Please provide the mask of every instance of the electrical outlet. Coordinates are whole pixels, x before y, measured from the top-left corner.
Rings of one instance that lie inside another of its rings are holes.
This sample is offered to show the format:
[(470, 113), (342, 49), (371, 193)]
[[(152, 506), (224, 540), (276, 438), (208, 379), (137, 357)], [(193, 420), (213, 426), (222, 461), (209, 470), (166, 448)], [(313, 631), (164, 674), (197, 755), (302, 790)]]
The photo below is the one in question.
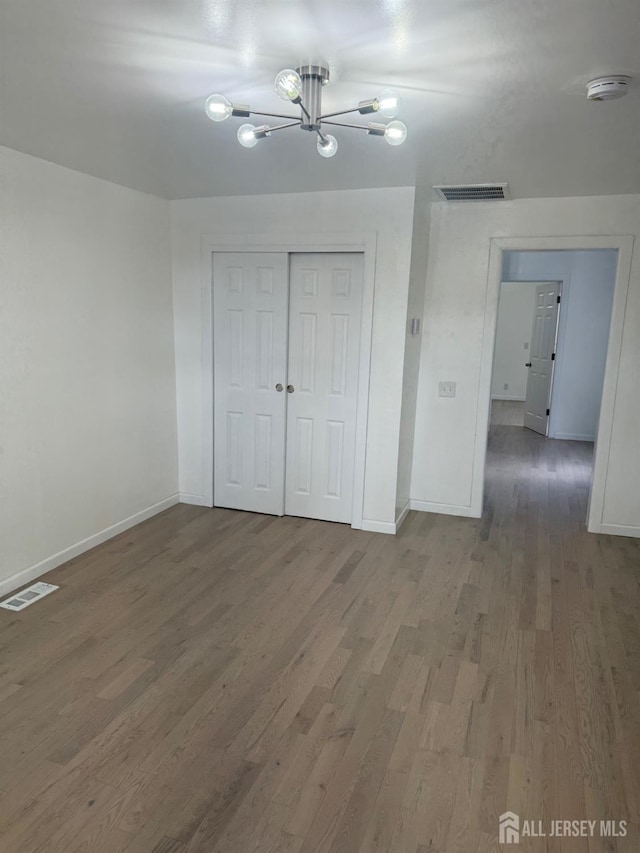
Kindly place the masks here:
[(524, 350), (528, 350), (529, 348), (529, 342), (525, 342), (524, 345)]
[(456, 383), (451, 381), (444, 381), (439, 383), (439, 397), (455, 398), (456, 394)]
[(504, 383), (503, 390), (507, 391), (509, 387), (508, 383)]

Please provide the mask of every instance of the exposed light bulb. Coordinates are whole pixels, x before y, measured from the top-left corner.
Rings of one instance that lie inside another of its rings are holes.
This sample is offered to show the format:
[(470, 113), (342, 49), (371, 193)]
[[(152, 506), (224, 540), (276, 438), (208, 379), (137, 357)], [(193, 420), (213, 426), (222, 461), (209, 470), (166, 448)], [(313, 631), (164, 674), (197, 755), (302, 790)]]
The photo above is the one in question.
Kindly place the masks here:
[(238, 140), (243, 147), (248, 148), (252, 148), (258, 143), (258, 139), (255, 133), (256, 129), (254, 125), (250, 124), (242, 124), (238, 130), (237, 135)]
[(318, 136), (317, 147), (318, 153), (325, 158), (329, 158), (334, 156), (338, 149), (338, 141), (332, 134), (326, 134), (323, 139), (322, 137)]
[(390, 118), (394, 118), (397, 114), (401, 106), (401, 98), (395, 90), (388, 89), (382, 92), (382, 94), (376, 99), (377, 107), (377, 111), (383, 116)]
[(286, 101), (291, 101), (296, 102), (300, 97), (302, 90), (302, 81), (300, 76), (294, 69), (284, 69), (277, 74), (275, 81), (275, 90), (279, 97)]
[(384, 136), (388, 144), (395, 146), (402, 144), (407, 139), (407, 127), (402, 121), (393, 121), (386, 125)]
[(224, 95), (218, 94), (212, 94), (207, 99), (205, 103), (205, 112), (210, 119), (217, 122), (223, 121), (231, 115), (233, 110), (233, 105)]

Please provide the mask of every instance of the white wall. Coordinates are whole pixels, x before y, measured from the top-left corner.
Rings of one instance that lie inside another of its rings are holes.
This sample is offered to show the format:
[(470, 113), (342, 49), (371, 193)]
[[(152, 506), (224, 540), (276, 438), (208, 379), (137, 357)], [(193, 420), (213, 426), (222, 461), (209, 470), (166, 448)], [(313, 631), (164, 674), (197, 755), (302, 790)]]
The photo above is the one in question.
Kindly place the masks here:
[[(435, 204), (432, 209), (423, 341), (416, 419), (415, 449), (411, 492), (413, 506), (463, 514), (475, 514), (471, 499), (474, 482), (476, 431), (481, 441), (487, 427), (477, 415), (486, 408), (479, 395), (488, 290), (488, 273), (491, 238), (566, 237), (585, 235), (635, 235), (640, 235), (640, 196), (626, 196), (525, 200), (488, 204)], [(640, 535), (640, 442), (637, 435), (640, 416), (640, 262), (636, 247), (632, 256), (621, 349), (621, 360), (615, 389), (614, 416), (602, 500), (602, 527), (609, 531)], [(436, 386), (441, 379), (457, 380), (457, 398), (439, 400)]]
[(77, 544), (177, 494), (176, 430), (168, 203), (10, 150), (0, 148), (0, 547), (0, 590), (8, 591), (94, 543)]
[(535, 284), (514, 283), (506, 281), (501, 283), (496, 332), (491, 391), (492, 399), (501, 400), (525, 400), (528, 374), (528, 369), (525, 365), (528, 360), (532, 325), (536, 302)]
[(417, 190), (415, 199), (410, 276), (406, 323), (401, 418), (396, 503), (396, 519), (401, 520), (409, 505), (411, 474), (415, 428), (415, 420), (422, 334), (422, 329), (418, 335), (410, 334), (410, 323), (413, 318), (421, 319), (423, 315), (427, 268), (430, 214), (431, 208), (430, 197), (431, 189)]
[(404, 354), (414, 197), (414, 188), (286, 194), (172, 201), (174, 295), (180, 477), (180, 493), (189, 500), (206, 502), (209, 473), (204, 471), (208, 449), (204, 446), (203, 419), (211, 417), (207, 401), (209, 390), (203, 387), (203, 359), (210, 357), (203, 351), (202, 328), (203, 295), (202, 235), (214, 241), (237, 235), (259, 235), (263, 241), (271, 235), (278, 244), (289, 235), (303, 236), (311, 242), (320, 233), (341, 233), (347, 241), (349, 233), (376, 233), (374, 310), (363, 518), (385, 530), (395, 525), (396, 496)]
[(508, 252), (504, 254), (503, 276), (511, 281), (550, 280), (563, 280), (561, 311), (559, 317), (558, 342), (549, 427), (549, 437), (556, 438), (594, 441), (597, 431), (610, 325), (617, 259), (617, 252), (609, 250), (576, 251), (526, 252)]

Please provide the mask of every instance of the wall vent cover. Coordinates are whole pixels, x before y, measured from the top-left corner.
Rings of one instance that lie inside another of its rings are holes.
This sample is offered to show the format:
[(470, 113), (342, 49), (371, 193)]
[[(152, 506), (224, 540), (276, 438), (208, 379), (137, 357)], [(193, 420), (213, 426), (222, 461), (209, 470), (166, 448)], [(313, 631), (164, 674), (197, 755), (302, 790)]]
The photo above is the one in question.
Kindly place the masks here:
[(439, 185), (432, 187), (444, 201), (488, 201), (505, 200), (509, 198), (508, 191), (508, 183), (477, 184), (455, 185)]
[(19, 611), (24, 609), (31, 604), (58, 589), (60, 587), (42, 582), (38, 582), (18, 593), (12, 595), (0, 604), (0, 607), (6, 609), (13, 611)]

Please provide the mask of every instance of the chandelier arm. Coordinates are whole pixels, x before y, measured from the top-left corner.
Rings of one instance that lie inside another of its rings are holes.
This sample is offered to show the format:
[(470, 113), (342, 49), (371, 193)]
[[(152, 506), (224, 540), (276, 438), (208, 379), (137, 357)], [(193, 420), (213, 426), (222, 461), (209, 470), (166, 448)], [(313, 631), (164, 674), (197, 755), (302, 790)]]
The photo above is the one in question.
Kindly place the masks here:
[(344, 110), (336, 112), (326, 114), (319, 117), (319, 120), (323, 121), (326, 119), (344, 115), (356, 112), (359, 112), (359, 107), (355, 107), (353, 108)]
[(301, 123), (299, 119), (291, 122), (275, 126), (269, 127), (268, 132), (271, 133), (275, 131), (297, 126), (300, 126)]
[(323, 124), (339, 127), (343, 127), (363, 130), (368, 131), (369, 129), (368, 125), (362, 125), (347, 123), (337, 122), (331, 121), (327, 121), (323, 119)]
[(310, 114), (302, 101), (303, 100), (299, 100), (299, 105), (301, 109), (304, 113), (310, 122), (311, 118)]
[(278, 118), (286, 119), (294, 121), (301, 121), (295, 117), (296, 116), (281, 114), (265, 112), (262, 112), (251, 110), (250, 115), (271, 117)]

